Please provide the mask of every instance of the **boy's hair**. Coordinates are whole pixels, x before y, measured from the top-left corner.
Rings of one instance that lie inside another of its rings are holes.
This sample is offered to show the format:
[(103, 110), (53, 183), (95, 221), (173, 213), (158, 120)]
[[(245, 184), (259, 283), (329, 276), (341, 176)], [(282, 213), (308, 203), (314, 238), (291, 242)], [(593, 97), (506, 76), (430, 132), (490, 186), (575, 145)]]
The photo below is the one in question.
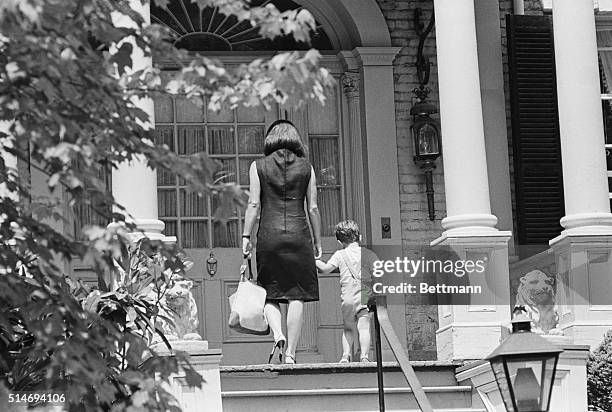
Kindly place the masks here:
[(352, 220), (345, 220), (338, 223), (335, 227), (335, 233), (337, 240), (344, 244), (348, 244), (359, 241), (360, 237), (360, 233), (359, 228), (356, 222)]

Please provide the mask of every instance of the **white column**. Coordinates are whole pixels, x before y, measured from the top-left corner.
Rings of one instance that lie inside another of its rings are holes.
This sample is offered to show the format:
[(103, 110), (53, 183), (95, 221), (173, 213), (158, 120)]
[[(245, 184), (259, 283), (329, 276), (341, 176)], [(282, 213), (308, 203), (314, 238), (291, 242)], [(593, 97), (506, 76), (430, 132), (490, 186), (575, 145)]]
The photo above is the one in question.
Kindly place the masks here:
[(491, 214), (481, 99), (476, 36), (474, 6), (474, 0), (435, 0), (434, 5), (436, 24), (436, 37), (441, 126), (447, 217), (441, 221), (446, 235), (457, 235), (488, 234), (496, 231), (497, 218)]
[[(3, 120), (0, 123), (0, 132), (5, 133), (7, 136), (3, 138), (0, 144), (0, 155), (3, 159), (8, 172), (16, 176), (18, 173), (18, 160), (16, 156), (6, 151), (5, 148), (13, 148), (15, 145), (15, 139), (10, 133), (11, 122)], [(5, 183), (0, 183), (0, 197), (6, 197), (16, 201), (18, 200), (18, 193), (8, 189)]]
[[(112, 174), (112, 191), (116, 201), (127, 209), (137, 227), (142, 230), (150, 237), (162, 237), (161, 233), (164, 227), (163, 222), (158, 219), (157, 186), (157, 178), (156, 171), (148, 167), (143, 159), (121, 164)], [(138, 47), (131, 39), (126, 39), (133, 44), (133, 51), (131, 56), (133, 63), (132, 72), (152, 67), (151, 57), (145, 55), (144, 51)], [(147, 98), (134, 101), (138, 107), (148, 114), (149, 120), (143, 125), (147, 129), (153, 129), (155, 124), (154, 115), (154, 104), (152, 99)], [(150, 23), (150, 10), (148, 2), (142, 4), (141, 0), (130, 0), (130, 6), (142, 15), (146, 23)], [(116, 27), (136, 27), (134, 22), (126, 15), (117, 14), (112, 16)]]
[(593, 4), (591, 0), (553, 0), (553, 22), (555, 45), (558, 102), (566, 215), (560, 220), (566, 234), (612, 234), (612, 215), (610, 211), (604, 143), (604, 134), (600, 94), (599, 73)]
[[(441, 237), (433, 241), (431, 245), (449, 247), (461, 260), (473, 260), (483, 259), (487, 262), (484, 275), (486, 279), (486, 289), (480, 294), (473, 294), (469, 305), (438, 305), (439, 327), (435, 334), (439, 360), (481, 359), (492, 351), (498, 344), (505, 324), (510, 321), (509, 298), (508, 242), (512, 232), (496, 230), (497, 219), (491, 212), (491, 207), (487, 161), (495, 163), (495, 157), (487, 160), (478, 58), (474, 0), (434, 0), (436, 32), (439, 98), (447, 217), (442, 220), (442, 226), (445, 230)], [(500, 79), (492, 75), (482, 83), (488, 87)], [(498, 100), (497, 90), (486, 99)], [(495, 190), (499, 197), (504, 196), (503, 190)], [(481, 27), (481, 36), (488, 27)], [(495, 143), (496, 136), (491, 136), (491, 143)], [(491, 114), (498, 115), (491, 107)], [(488, 127), (490, 133), (496, 129)]]
[(592, 1), (553, 0), (553, 25), (554, 29), (558, 103), (566, 215), (561, 220), (564, 231), (550, 243), (556, 255), (557, 287), (557, 301), (559, 309), (559, 328), (577, 344), (587, 344), (594, 348), (601, 342), (604, 333), (612, 327), (612, 299), (609, 292), (612, 286), (612, 216), (610, 212), (604, 142), (594, 10)]
[[(513, 226), (511, 192), (511, 183), (509, 169), (508, 140), (506, 118), (506, 104), (504, 92), (504, 80), (502, 62), (502, 50), (499, 5), (497, 1), (483, 0), (475, 0), (475, 17), (478, 46), (479, 69), (484, 131), (491, 206), (492, 212), (498, 219), (497, 227), (501, 230), (511, 230)], [(511, 255), (513, 248), (513, 241), (509, 245)]]

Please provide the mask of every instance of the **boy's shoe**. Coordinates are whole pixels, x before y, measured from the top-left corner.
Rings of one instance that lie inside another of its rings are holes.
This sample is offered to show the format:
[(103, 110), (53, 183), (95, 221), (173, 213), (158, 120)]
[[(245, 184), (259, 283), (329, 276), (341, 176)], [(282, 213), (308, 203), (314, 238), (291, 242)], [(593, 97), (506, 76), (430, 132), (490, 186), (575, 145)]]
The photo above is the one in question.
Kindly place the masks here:
[(339, 363), (343, 364), (344, 363), (350, 363), (350, 357), (348, 354), (347, 356), (343, 356), (339, 361)]
[(360, 362), (370, 362), (370, 361), (367, 356), (363, 356), (360, 358)]

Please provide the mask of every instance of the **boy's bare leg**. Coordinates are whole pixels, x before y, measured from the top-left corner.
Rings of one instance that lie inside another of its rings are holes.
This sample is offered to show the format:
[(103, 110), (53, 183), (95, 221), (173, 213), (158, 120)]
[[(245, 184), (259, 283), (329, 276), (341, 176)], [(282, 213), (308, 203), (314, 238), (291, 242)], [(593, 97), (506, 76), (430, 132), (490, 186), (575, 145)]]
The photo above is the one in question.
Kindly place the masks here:
[(342, 345), (343, 351), (342, 358), (351, 359), (352, 355), (352, 347), (354, 339), (353, 326), (345, 323), (342, 336)]
[(368, 312), (367, 314), (360, 316), (357, 321), (357, 326), (359, 337), (360, 346), (361, 358), (369, 358), (369, 353), (371, 341), (370, 330), (370, 315)]

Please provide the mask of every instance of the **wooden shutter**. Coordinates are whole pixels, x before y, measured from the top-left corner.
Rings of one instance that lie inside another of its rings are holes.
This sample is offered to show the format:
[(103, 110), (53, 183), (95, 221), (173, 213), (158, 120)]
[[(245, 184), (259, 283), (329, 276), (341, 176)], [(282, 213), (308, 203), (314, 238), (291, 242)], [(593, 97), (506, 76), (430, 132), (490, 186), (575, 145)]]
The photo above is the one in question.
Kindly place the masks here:
[(513, 147), (516, 208), (518, 228), (517, 237), (520, 245), (546, 244), (563, 230), (558, 222), (564, 214), (564, 204), (555, 70), (552, 20), (546, 16), (507, 15), (507, 24)]

